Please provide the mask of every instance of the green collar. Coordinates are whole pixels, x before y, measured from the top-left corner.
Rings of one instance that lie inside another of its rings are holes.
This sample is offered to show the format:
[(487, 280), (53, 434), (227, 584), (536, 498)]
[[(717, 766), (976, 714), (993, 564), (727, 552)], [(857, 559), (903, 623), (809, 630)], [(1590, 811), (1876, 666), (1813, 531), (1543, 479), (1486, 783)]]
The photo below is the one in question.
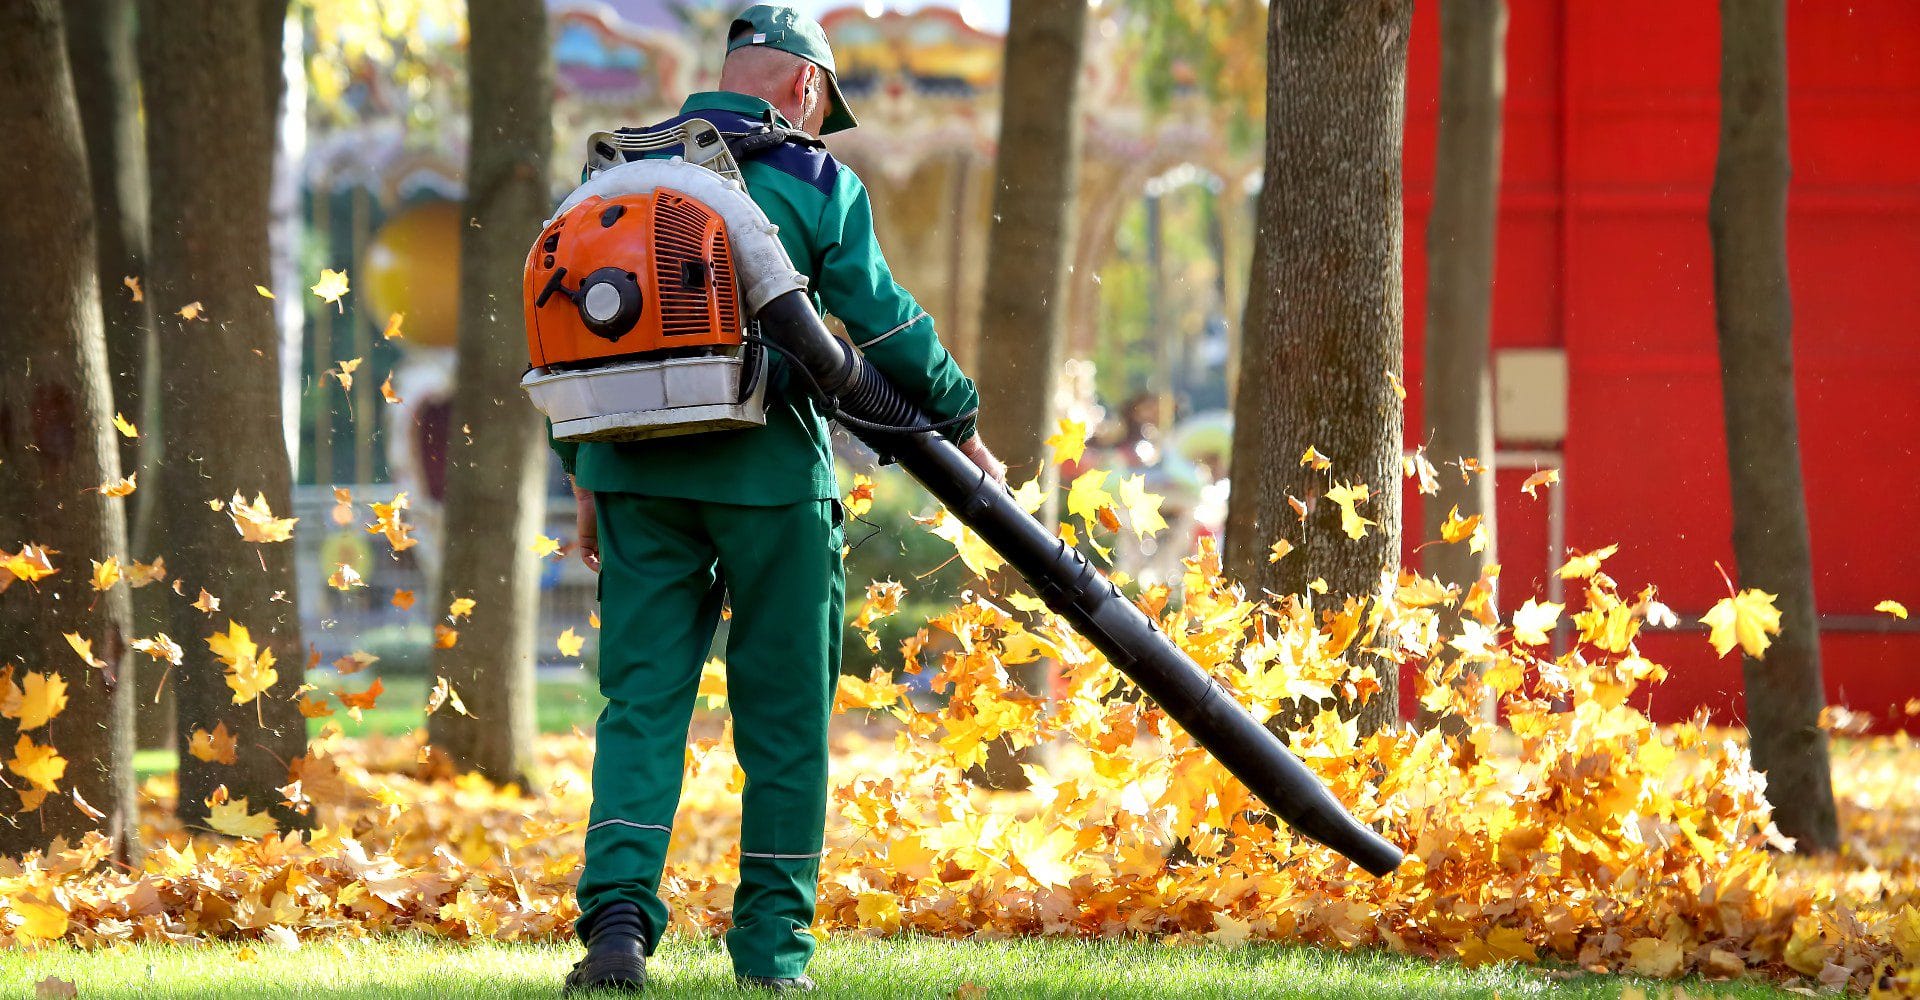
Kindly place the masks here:
[(682, 116), (704, 110), (719, 110), (736, 112), (756, 118), (766, 119), (771, 115), (771, 121), (778, 126), (792, 128), (789, 124), (769, 102), (761, 98), (729, 91), (708, 91), (691, 94), (685, 100), (680, 110)]

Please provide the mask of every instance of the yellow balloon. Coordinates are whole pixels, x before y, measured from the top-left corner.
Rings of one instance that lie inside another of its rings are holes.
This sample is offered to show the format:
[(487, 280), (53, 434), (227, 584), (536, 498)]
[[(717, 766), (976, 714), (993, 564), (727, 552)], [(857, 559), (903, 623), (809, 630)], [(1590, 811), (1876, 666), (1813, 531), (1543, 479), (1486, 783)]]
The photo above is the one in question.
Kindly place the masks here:
[(457, 337), (460, 232), (458, 203), (437, 200), (408, 208), (385, 223), (364, 251), (355, 278), (376, 313), (375, 322), (383, 326), (392, 313), (405, 314), (401, 326), (405, 342), (433, 346), (451, 346)]

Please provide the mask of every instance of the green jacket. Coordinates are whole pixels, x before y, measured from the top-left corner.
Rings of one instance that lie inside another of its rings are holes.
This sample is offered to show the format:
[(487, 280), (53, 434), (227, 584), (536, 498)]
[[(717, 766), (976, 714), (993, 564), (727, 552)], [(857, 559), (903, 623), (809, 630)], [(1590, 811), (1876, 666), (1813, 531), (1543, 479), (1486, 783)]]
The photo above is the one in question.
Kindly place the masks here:
[[(937, 338), (932, 319), (893, 278), (875, 236), (869, 195), (858, 177), (823, 150), (788, 143), (742, 165), (748, 192), (778, 228), (778, 236), (797, 267), (809, 276), (815, 307), (838, 318), (866, 358), (936, 421), (957, 417), (978, 405), (975, 387)], [(766, 426), (634, 442), (551, 442), (566, 471), (585, 489), (748, 505), (779, 505), (838, 496), (827, 424), (802, 377), (795, 377), (783, 357), (770, 356)], [(765, 100), (727, 91), (692, 94), (669, 126), (692, 116), (710, 120), (723, 132), (740, 132), (766, 121), (786, 124)], [(961, 443), (974, 434), (970, 419), (945, 431)]]

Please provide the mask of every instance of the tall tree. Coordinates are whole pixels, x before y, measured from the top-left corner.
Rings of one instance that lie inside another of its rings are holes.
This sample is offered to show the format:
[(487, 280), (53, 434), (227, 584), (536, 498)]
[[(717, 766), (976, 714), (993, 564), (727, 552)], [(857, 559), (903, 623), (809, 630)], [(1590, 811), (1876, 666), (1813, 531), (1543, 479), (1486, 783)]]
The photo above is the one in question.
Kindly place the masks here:
[[(238, 532), (243, 510), (210, 511), (209, 500), (263, 497), (276, 517), (291, 513), (291, 473), (282, 431), (278, 338), (269, 302), (255, 288), (271, 284), (268, 256), (268, 185), (272, 147), (257, 0), (143, 0), (140, 35), (152, 201), (148, 294), (155, 308), (165, 461), (158, 482), (167, 525), (162, 543), (169, 566), (188, 596), (205, 589), (222, 603), (211, 616), (176, 601), (172, 632), (190, 657), (174, 680), (178, 708), (179, 812), (188, 825), (204, 824), (207, 797), (221, 784), (255, 810), (270, 806), (284, 827), (304, 822), (281, 801), (289, 763), (306, 752), (305, 720), (290, 697), (305, 672), (292, 542), (250, 542)], [(207, 641), (212, 632), (229, 633), (234, 621), (276, 659), (277, 682), (255, 699), (227, 683), (233, 670), (212, 659)], [(192, 731), (224, 724), (241, 750), (235, 765), (200, 760), (188, 751)]]
[(1040, 471), (1044, 460), (1043, 438), (1048, 437), (1055, 376), (1062, 362), (1066, 279), (1075, 225), (1073, 217), (1081, 140), (1079, 93), (1087, 8), (1086, 0), (1035, 0), (1013, 5), (1009, 14), (994, 198), (977, 370), (982, 402), (978, 425), (983, 438), (1009, 466), (1010, 478), (1018, 480)]
[[(1086, 0), (1037, 0), (1012, 6), (1005, 43), (1000, 126), (979, 348), (975, 368), (981, 396), (978, 432), (1007, 465), (1011, 481), (1048, 474), (1043, 441), (1049, 435), (1056, 375), (1063, 361), (1067, 278), (1072, 249), (1081, 136), (1079, 94), (1087, 8)], [(992, 788), (1021, 788), (1028, 782), (1020, 763), (1033, 755), (1018, 753), (1005, 740), (994, 743), (978, 778)], [(1017, 670), (1014, 679), (1032, 692), (1043, 688), (1049, 664), (1042, 659)]]
[(517, 383), (526, 362), (518, 296), (525, 254), (552, 205), (548, 183), (553, 83), (545, 8), (541, 0), (469, 0), (471, 122), (462, 235), (457, 385), (449, 446), (445, 512), (446, 544), (439, 586), (439, 611), (461, 596), (477, 602), (453, 647), (435, 649), (434, 670), (460, 693), (473, 716), (441, 711), (430, 720), (431, 741), (457, 765), (502, 781), (520, 779), (530, 761), (534, 723), (533, 675), (538, 566), (531, 549), (544, 518), (546, 462), (541, 424)]
[[(31, 747), (49, 748), (67, 761), (63, 775), (16, 776), (14, 794), (0, 808), (0, 854), (16, 855), (98, 827), (115, 839), (122, 855), (132, 850), (136, 800), (131, 760), (130, 605), (125, 583), (95, 593), (87, 562), (126, 559), (124, 500), (106, 496), (99, 488), (120, 476), (119, 454), (113, 440), (111, 391), (93, 236), (93, 209), (86, 187), (72, 183), (88, 169), (56, 0), (23, 0), (0, 5), (0, 121), (10, 145), (0, 192), (0, 245), (11, 249), (0, 265), (0, 428), (0, 544), (11, 550), (28, 541), (54, 551), (60, 572), (35, 583), (13, 583), (0, 591), (0, 672), (31, 691), (64, 685), (65, 707), (48, 720), (17, 707), (0, 729), (13, 759), (37, 758)], [(70, 632), (89, 641), (100, 666), (81, 662), (64, 636)], [(81, 810), (81, 800), (106, 814), (97, 821)]]
[[(1402, 141), (1406, 60), (1411, 14), (1410, 0), (1357, 4), (1333, 0), (1274, 0), (1269, 10), (1266, 155), (1236, 397), (1227, 541), (1229, 570), (1249, 587), (1305, 597), (1309, 581), (1323, 577), (1329, 590), (1315, 603), (1337, 607), (1348, 597), (1371, 598), (1381, 590), (1382, 573), (1396, 568), (1400, 543), (1400, 464), (1404, 416), (1389, 377), (1402, 371)], [(1383, 689), (1358, 711), (1361, 726), (1370, 731), (1397, 718), (1397, 674), (1391, 661), (1375, 662)], [(1357, 515), (1374, 522), (1359, 539), (1348, 537), (1337, 501), (1363, 488), (1367, 499), (1351, 503)], [(1310, 446), (1331, 460), (1324, 472), (1300, 461)], [(1270, 546), (1284, 537), (1297, 549), (1270, 561)], [(1304, 525), (1292, 513), (1291, 497), (1309, 505)]]
[[(1428, 294), (1423, 397), (1430, 452), (1435, 463), (1473, 457), (1494, 468), (1495, 439), (1490, 361), (1490, 322), (1500, 170), (1504, 53), (1507, 13), (1505, 0), (1451, 0), (1440, 7), (1440, 81), (1433, 196), (1427, 231)], [(1449, 474), (1439, 478), (1439, 491), (1424, 500), (1424, 565), (1429, 574), (1466, 590), (1497, 560), (1495, 477), (1490, 471), (1465, 482)], [(1456, 507), (1467, 517), (1479, 516), (1485, 545), (1476, 553), (1469, 541), (1443, 543), (1441, 530)], [(1490, 719), (1494, 706), (1490, 696), (1480, 707)], [(1440, 721), (1423, 709), (1421, 725)]]
[(1786, 203), (1790, 171), (1784, 0), (1722, 0), (1720, 144), (1708, 216), (1714, 259), (1714, 289), (1734, 527), (1733, 540), (1740, 585), (1778, 595), (1782, 631), (1763, 659), (1744, 660), (1747, 720), (1753, 764), (1766, 773), (1777, 826), (1807, 850), (1830, 851), (1839, 845), (1826, 733), (1817, 725), (1824, 698), (1808, 524), (1800, 459), (1792, 354), (1792, 321), (1786, 243)]
[[(140, 470), (151, 485), (159, 459), (160, 432), (151, 304), (124, 283), (128, 277), (144, 280), (148, 235), (148, 184), (144, 129), (140, 114), (138, 61), (133, 0), (71, 0), (66, 6), (65, 35), (86, 150), (95, 223), (100, 298), (104, 315), (113, 409), (135, 423), (142, 436), (135, 438), (118, 437), (121, 466), (127, 470)], [(135, 693), (137, 744), (144, 749), (172, 746), (175, 710), (171, 685), (147, 686), (149, 690)], [(130, 554), (141, 560), (153, 559), (158, 490), (146, 489), (126, 501)], [(167, 593), (163, 588), (147, 587), (133, 593), (134, 628), (142, 633), (165, 627)]]
[[(1492, 467), (1494, 440), (1490, 365), (1490, 322), (1499, 183), (1507, 10), (1505, 0), (1451, 0), (1440, 7), (1441, 63), (1433, 202), (1427, 228), (1428, 299), (1423, 396), (1434, 461), (1473, 457)], [(1441, 476), (1441, 491), (1425, 501), (1425, 539), (1438, 539), (1449, 512), (1456, 504), (1466, 517), (1479, 513), (1489, 541), (1477, 554), (1466, 543), (1429, 545), (1424, 551), (1426, 568), (1442, 580), (1465, 587), (1477, 580), (1486, 565), (1496, 562), (1494, 475), (1477, 475), (1468, 486), (1451, 476)]]

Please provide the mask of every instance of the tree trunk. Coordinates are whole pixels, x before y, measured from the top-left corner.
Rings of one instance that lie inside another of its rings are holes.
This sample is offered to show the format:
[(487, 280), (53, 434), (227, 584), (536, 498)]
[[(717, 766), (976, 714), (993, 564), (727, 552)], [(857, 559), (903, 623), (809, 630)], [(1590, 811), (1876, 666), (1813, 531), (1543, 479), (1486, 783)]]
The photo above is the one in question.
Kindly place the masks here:
[(430, 739), (458, 767), (501, 781), (521, 781), (531, 760), (534, 725), (534, 631), (538, 600), (538, 564), (531, 548), (544, 520), (545, 456), (541, 424), (517, 383), (526, 363), (519, 292), (525, 255), (553, 204), (548, 185), (552, 82), (545, 9), (540, 0), (471, 0), (470, 9), (471, 132), (461, 250), (461, 294), (456, 386), (444, 508), (446, 539), (436, 612), (443, 613), (453, 598), (469, 597), (478, 602), (453, 648), (434, 650), (434, 672), (447, 678), (473, 715), (469, 718), (444, 709), (430, 719)]
[[(1450, 0), (1440, 8), (1441, 58), (1435, 177), (1427, 234), (1428, 298), (1423, 395), (1431, 459), (1437, 464), (1472, 456), (1493, 470), (1495, 446), (1490, 364), (1490, 319), (1499, 192), (1506, 0)], [(1442, 582), (1458, 585), (1464, 593), (1496, 559), (1496, 476), (1490, 471), (1465, 483), (1450, 473), (1439, 476), (1440, 492), (1424, 499), (1424, 566)], [(1468, 542), (1442, 542), (1442, 527), (1456, 505), (1464, 517), (1481, 516), (1487, 544), (1476, 554)], [(1482, 708), (1490, 719), (1493, 707), (1490, 699)], [(1437, 721), (1422, 713), (1423, 725)]]
[[(209, 500), (263, 495), (276, 516), (291, 515), (291, 474), (282, 431), (277, 334), (270, 304), (254, 287), (268, 285), (268, 179), (273, 143), (264, 90), (256, 0), (147, 0), (141, 11), (140, 45), (147, 112), (152, 218), (148, 291), (156, 318), (165, 462), (158, 484), (167, 529), (159, 547), (189, 600), (203, 588), (222, 602), (211, 616), (175, 600), (172, 633), (189, 657), (173, 680), (178, 704), (179, 813), (188, 825), (203, 826), (208, 795), (221, 784), (255, 811), (270, 807), (284, 829), (305, 822), (281, 801), (289, 763), (306, 752), (306, 724), (291, 696), (303, 679), (306, 651), (301, 641), (293, 542), (253, 543), (241, 538), (227, 512), (208, 510)], [(278, 681), (258, 699), (235, 705), (224, 667), (210, 655), (205, 639), (236, 621), (277, 658)], [(236, 765), (202, 761), (187, 752), (193, 730), (224, 723), (240, 748)], [(197, 301), (201, 317), (185, 318), (178, 311)]]
[[(104, 315), (113, 409), (135, 423), (142, 436), (132, 440), (116, 434), (122, 469), (142, 471), (140, 477), (152, 485), (160, 459), (160, 429), (151, 300), (135, 299), (124, 278), (145, 278), (148, 231), (148, 184), (144, 128), (141, 118), (133, 0), (72, 0), (67, 5), (66, 39), (86, 149), (94, 210), (100, 297)], [(175, 708), (171, 685), (155, 689), (162, 674), (152, 671), (152, 685), (145, 677), (135, 683), (136, 743), (142, 749), (172, 746)], [(130, 556), (147, 562), (159, 553), (153, 549), (157, 490), (146, 488), (126, 500)], [(164, 588), (150, 586), (133, 592), (132, 632), (140, 635), (166, 629), (167, 595)]]
[[(1051, 432), (1053, 394), (1064, 351), (1068, 267), (1073, 255), (1081, 131), (1078, 95), (1085, 36), (1087, 0), (1036, 0), (1012, 6), (1004, 52), (1005, 67), (987, 267), (976, 373), (982, 399), (977, 427), (982, 438), (1007, 465), (1014, 483), (1038, 475), (1048, 487), (1053, 481), (1043, 441)], [(1028, 785), (1021, 763), (1035, 759), (1000, 740), (990, 746), (986, 762), (974, 777), (989, 787), (1012, 789)], [(1042, 659), (1010, 671), (1012, 679), (1031, 692), (1043, 695), (1050, 664)]]
[[(33, 788), (17, 776), (0, 811), (0, 855), (15, 855), (98, 828), (116, 841), (116, 855), (128, 855), (137, 819), (133, 770), (129, 592), (124, 582), (100, 594), (92, 591), (89, 560), (127, 559), (124, 500), (107, 497), (97, 488), (122, 474), (112, 428), (111, 388), (93, 238), (93, 207), (85, 186), (74, 182), (88, 170), (77, 107), (61, 33), (60, 7), (52, 0), (0, 4), (0, 122), (10, 146), (0, 200), (0, 291), (0, 465), (0, 546), (12, 551), (27, 541), (51, 549), (60, 572), (35, 584), (15, 582), (0, 594), (0, 665), (23, 688), (29, 671), (58, 676), (66, 685), (66, 706), (48, 722), (20, 731), (21, 718), (0, 722), (5, 755), (12, 758), (21, 739), (52, 748), (69, 762), (54, 791)], [(104, 669), (84, 665), (63, 636), (69, 632), (88, 640)], [(106, 815), (98, 821), (82, 812), (75, 795)], [(29, 798), (40, 798), (37, 809), (22, 810)]]
[[(1358, 5), (1334, 0), (1274, 0), (1269, 19), (1266, 160), (1245, 323), (1232, 452), (1233, 483), (1227, 533), (1229, 571), (1249, 587), (1305, 597), (1309, 581), (1323, 577), (1329, 592), (1315, 604), (1338, 608), (1346, 596), (1372, 597), (1397, 564), (1400, 542), (1400, 460), (1404, 413), (1387, 375), (1403, 369), (1401, 165), (1405, 72), (1411, 5), (1405, 0)], [(1397, 674), (1393, 663), (1376, 660), (1382, 690), (1357, 712), (1365, 732), (1390, 724), (1397, 718)], [(1371, 493), (1355, 512), (1376, 523), (1357, 541), (1343, 532), (1337, 505), (1324, 495), (1331, 485), (1362, 485)], [(1310, 445), (1333, 461), (1325, 473), (1302, 465), (1300, 458)], [(1277, 562), (1269, 562), (1269, 546), (1284, 537), (1298, 548)], [(1289, 496), (1310, 506), (1304, 526), (1295, 518)]]
[(1791, 310), (1786, 245), (1786, 202), (1790, 169), (1787, 123), (1785, 16), (1783, 0), (1723, 0), (1720, 144), (1709, 214), (1714, 260), (1714, 288), (1739, 585), (1778, 595), (1782, 631), (1764, 658), (1744, 661), (1747, 718), (1753, 763), (1766, 774), (1776, 825), (1808, 851), (1825, 852), (1839, 844), (1827, 739), (1817, 720), (1825, 703), (1797, 425), (1791, 337)]
[(1087, 6), (1085, 0), (1034, 0), (1013, 5), (1005, 45), (1005, 67), (988, 263), (977, 372), (982, 401), (978, 425), (983, 439), (1006, 462), (1015, 481), (1042, 471), (1044, 440), (1049, 434), (1054, 380), (1063, 359), (1065, 287), (1073, 239), (1081, 128), (1078, 99)]

